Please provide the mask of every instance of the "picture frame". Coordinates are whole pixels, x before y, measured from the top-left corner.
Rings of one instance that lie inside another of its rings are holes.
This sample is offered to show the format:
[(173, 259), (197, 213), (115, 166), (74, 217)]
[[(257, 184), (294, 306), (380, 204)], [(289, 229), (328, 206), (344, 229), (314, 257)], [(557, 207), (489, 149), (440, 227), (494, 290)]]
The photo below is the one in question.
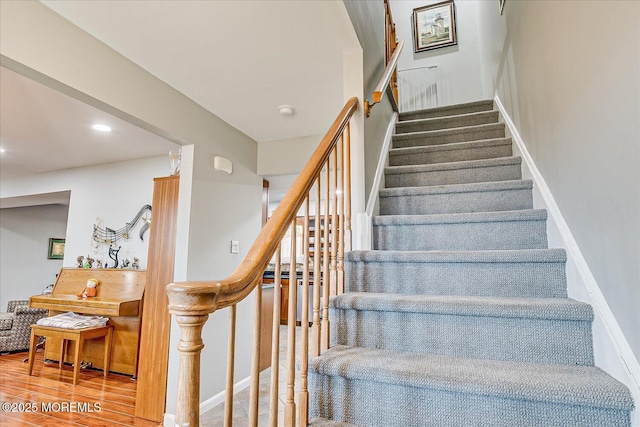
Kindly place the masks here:
[(49, 238), (48, 259), (64, 259), (65, 243), (65, 238)]
[(456, 26), (454, 0), (447, 0), (419, 8), (413, 9), (414, 38), (414, 51), (417, 53), (454, 45), (457, 45)]

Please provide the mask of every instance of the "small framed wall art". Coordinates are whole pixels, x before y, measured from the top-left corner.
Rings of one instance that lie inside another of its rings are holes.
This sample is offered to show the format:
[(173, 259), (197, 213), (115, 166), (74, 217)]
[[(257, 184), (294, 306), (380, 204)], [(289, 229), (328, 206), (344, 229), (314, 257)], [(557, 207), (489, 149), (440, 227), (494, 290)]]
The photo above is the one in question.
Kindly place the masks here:
[(64, 259), (65, 243), (65, 238), (49, 238), (49, 242), (48, 259)]
[(454, 0), (448, 0), (415, 9), (413, 11), (414, 35), (414, 50), (416, 53), (453, 45), (457, 44), (455, 15)]

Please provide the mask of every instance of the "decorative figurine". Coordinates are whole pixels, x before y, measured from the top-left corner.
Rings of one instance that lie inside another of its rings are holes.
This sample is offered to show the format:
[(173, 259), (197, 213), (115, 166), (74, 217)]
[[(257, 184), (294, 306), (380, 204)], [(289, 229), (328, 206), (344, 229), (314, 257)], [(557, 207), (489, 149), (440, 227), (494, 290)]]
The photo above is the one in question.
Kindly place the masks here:
[(117, 268), (119, 264), (118, 257), (118, 253), (121, 248), (121, 246), (120, 246), (116, 249), (111, 246), (109, 248), (109, 256), (115, 263), (113, 267), (111, 268)]
[(120, 268), (128, 268), (130, 264), (130, 262), (126, 257), (122, 262), (122, 267)]
[(97, 294), (97, 287), (99, 283), (98, 279), (93, 278), (89, 278), (87, 282), (85, 287), (82, 292), (78, 293), (76, 297), (86, 298), (95, 297)]
[(133, 259), (132, 268), (135, 269), (139, 269), (139, 259), (135, 257)]
[(93, 263), (96, 261), (88, 255), (86, 258), (84, 266), (86, 268), (93, 268)]
[(84, 258), (84, 256), (78, 256), (77, 259), (77, 263), (76, 267), (79, 268), (83, 268), (84, 264), (83, 262)]
[(103, 264), (101, 259), (97, 259), (96, 263), (97, 267), (95, 268), (102, 268)]

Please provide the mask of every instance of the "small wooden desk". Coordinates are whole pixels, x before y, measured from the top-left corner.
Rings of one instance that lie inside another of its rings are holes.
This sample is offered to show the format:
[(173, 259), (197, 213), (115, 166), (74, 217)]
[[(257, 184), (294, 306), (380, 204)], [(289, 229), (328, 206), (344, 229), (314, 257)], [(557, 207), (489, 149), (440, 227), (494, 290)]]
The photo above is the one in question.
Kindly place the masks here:
[(77, 385), (83, 345), (85, 340), (90, 340), (98, 338), (105, 337), (104, 354), (104, 376), (106, 377), (109, 371), (113, 330), (113, 325), (108, 325), (101, 327), (92, 327), (80, 329), (68, 329), (55, 327), (36, 325), (32, 325), (31, 330), (29, 356), (28, 375), (32, 375), (35, 353), (37, 345), (37, 336), (47, 337), (47, 341), (61, 339), (62, 341), (59, 367), (62, 368), (69, 341), (75, 341), (73, 385)]

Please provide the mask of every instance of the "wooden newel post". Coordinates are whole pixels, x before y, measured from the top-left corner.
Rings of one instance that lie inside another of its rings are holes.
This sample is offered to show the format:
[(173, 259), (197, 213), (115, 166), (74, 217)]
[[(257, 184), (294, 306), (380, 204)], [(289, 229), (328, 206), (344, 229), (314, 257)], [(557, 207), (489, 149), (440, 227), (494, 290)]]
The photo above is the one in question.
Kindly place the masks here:
[(204, 345), (202, 339), (202, 329), (209, 316), (205, 314), (203, 315), (179, 315), (175, 317), (181, 329), (181, 336), (178, 348), (180, 355), (177, 399), (177, 403), (175, 425), (179, 427), (199, 427), (199, 409), (200, 401), (199, 397), (200, 385), (200, 355)]

